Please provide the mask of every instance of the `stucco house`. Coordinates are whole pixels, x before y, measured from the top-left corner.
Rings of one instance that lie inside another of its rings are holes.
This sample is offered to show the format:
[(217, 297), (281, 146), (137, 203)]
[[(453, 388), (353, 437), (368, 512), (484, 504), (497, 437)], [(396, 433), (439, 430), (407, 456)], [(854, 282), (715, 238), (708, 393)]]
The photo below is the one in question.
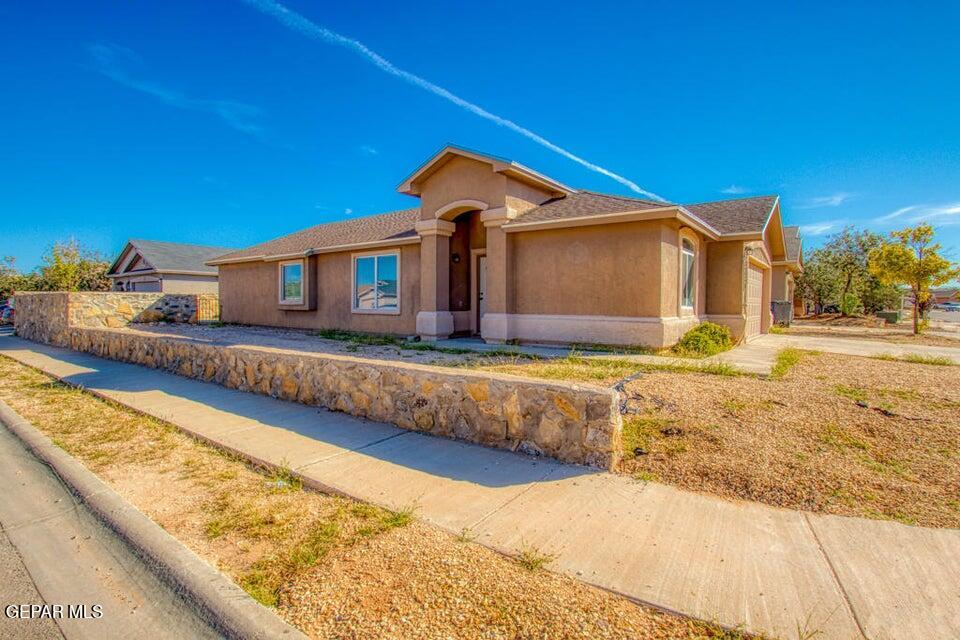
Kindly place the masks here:
[(782, 260), (773, 261), (772, 274), (773, 279), (772, 292), (773, 302), (781, 302), (788, 303), (793, 314), (803, 313), (802, 300), (796, 293), (795, 279), (802, 271), (802, 242), (799, 226), (787, 226), (783, 228), (785, 244), (785, 253)]
[(218, 292), (218, 269), (205, 263), (209, 260), (234, 250), (230, 248), (130, 239), (107, 271), (107, 276), (112, 282), (112, 291), (158, 292), (182, 294)]
[(786, 286), (786, 271), (800, 265), (798, 233), (795, 254), (789, 253), (778, 197), (768, 196), (683, 205), (577, 190), (510, 160), (447, 145), (401, 182), (397, 191), (419, 199), (419, 207), (320, 225), (207, 261), (219, 269), (221, 317), (227, 322), (286, 327), (325, 328), (419, 336), (430, 341), (454, 335), (477, 335), (490, 342), (506, 341), (670, 345), (702, 319), (728, 325), (736, 337), (749, 338), (769, 330), (776, 268), (784, 268), (781, 285)]

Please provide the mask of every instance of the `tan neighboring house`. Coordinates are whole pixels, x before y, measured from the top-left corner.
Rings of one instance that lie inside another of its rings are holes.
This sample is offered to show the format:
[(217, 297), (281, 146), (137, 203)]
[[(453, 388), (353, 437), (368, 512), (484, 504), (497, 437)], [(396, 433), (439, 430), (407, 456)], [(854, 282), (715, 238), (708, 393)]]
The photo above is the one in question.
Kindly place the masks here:
[(205, 263), (209, 260), (233, 250), (229, 248), (130, 239), (107, 272), (107, 277), (111, 279), (113, 291), (156, 292), (183, 294), (196, 293), (218, 293), (218, 269)]
[[(774, 261), (772, 272), (773, 277), (772, 292), (772, 301), (777, 302), (789, 302), (794, 314), (802, 313), (802, 301), (797, 297), (795, 278), (803, 271), (802, 260), (802, 241), (799, 226), (787, 226), (783, 228), (785, 244), (785, 253), (782, 260)], [(798, 302), (801, 307), (798, 312)]]
[(325, 328), (419, 336), (430, 341), (456, 335), (477, 335), (488, 341), (670, 345), (702, 319), (730, 326), (735, 336), (749, 338), (769, 330), (775, 266), (790, 263), (778, 198), (771, 196), (684, 205), (576, 190), (508, 159), (447, 146), (402, 181), (397, 191), (420, 199), (418, 207), (378, 215), (323, 224), (208, 261), (219, 268), (222, 319), (227, 322), (284, 327)]

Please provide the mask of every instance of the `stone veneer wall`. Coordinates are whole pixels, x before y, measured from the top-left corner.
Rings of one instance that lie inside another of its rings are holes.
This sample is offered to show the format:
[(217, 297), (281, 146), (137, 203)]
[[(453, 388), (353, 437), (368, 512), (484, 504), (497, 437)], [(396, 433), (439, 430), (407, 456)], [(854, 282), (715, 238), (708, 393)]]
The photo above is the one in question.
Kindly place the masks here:
[[(35, 330), (22, 325), (36, 323), (42, 335), (46, 326), (62, 326), (100, 328), (121, 328), (133, 322), (173, 322), (196, 323), (198, 319), (198, 310), (218, 309), (217, 294), (168, 294), (155, 292), (29, 292), (15, 295), (17, 310), (16, 321), (18, 334), (24, 335)], [(207, 312), (203, 320), (218, 319)]]
[(511, 376), (328, 354), (302, 353), (250, 347), (224, 347), (172, 337), (150, 336), (106, 328), (71, 325), (62, 300), (51, 298), (41, 302), (17, 296), (17, 331), (20, 336), (108, 358), (153, 367), (191, 378), (310, 405), (316, 405), (408, 429), (605, 468), (613, 468), (619, 463), (622, 425), (614, 390), (556, 383)]

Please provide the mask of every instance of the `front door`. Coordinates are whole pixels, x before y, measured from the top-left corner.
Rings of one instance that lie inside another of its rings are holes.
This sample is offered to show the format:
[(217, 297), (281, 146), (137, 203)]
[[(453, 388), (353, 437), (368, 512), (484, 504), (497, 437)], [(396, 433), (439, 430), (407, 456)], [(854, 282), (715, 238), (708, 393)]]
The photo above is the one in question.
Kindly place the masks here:
[(486, 273), (486, 256), (480, 255), (477, 259), (477, 310), (478, 315), (477, 322), (478, 333), (482, 332), (482, 319), (485, 312)]

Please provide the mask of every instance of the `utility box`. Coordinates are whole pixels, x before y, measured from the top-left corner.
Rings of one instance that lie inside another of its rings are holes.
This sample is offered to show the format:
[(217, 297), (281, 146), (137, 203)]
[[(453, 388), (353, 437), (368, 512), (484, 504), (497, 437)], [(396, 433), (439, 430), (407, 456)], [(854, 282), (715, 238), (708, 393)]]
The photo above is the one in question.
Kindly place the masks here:
[(884, 311), (880, 312), (876, 312), (876, 316), (885, 320), (887, 324), (898, 324), (901, 319), (901, 311)]
[(789, 326), (793, 317), (793, 305), (791, 301), (775, 301), (771, 303), (774, 324), (784, 326)]

